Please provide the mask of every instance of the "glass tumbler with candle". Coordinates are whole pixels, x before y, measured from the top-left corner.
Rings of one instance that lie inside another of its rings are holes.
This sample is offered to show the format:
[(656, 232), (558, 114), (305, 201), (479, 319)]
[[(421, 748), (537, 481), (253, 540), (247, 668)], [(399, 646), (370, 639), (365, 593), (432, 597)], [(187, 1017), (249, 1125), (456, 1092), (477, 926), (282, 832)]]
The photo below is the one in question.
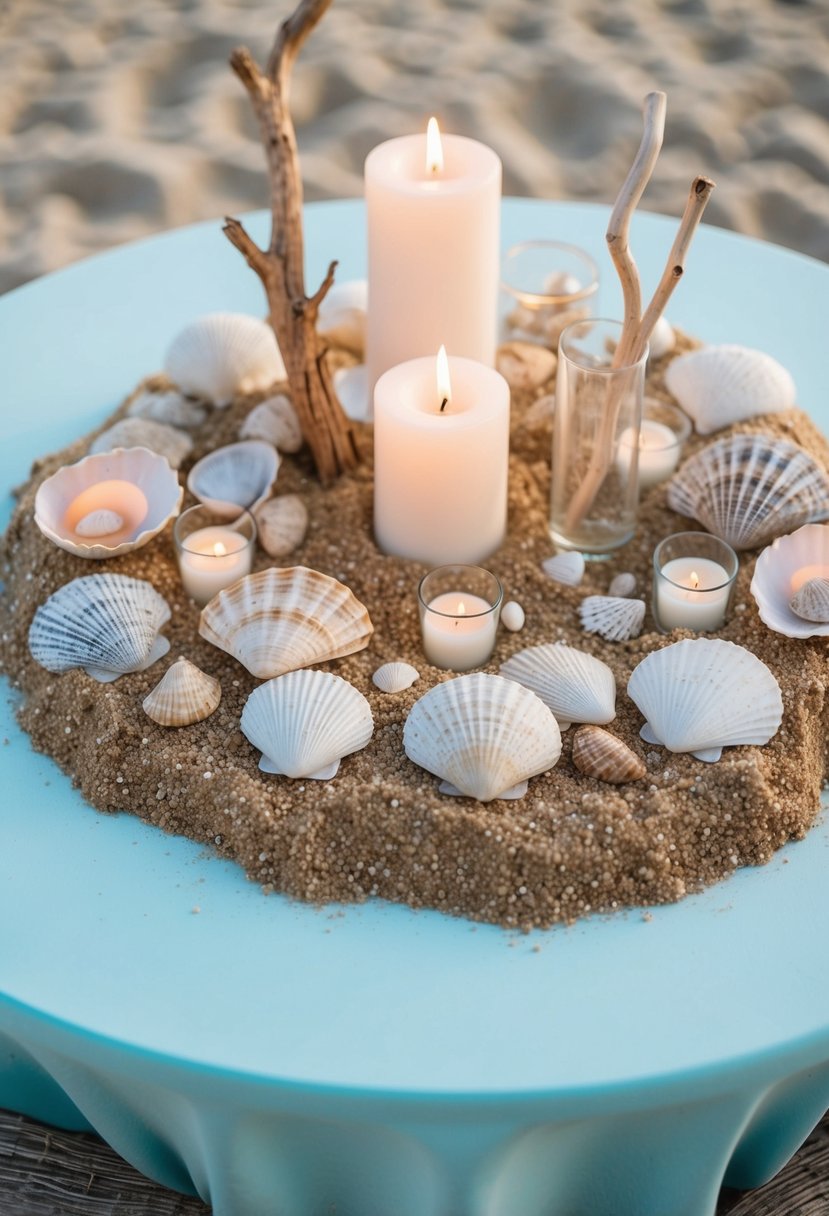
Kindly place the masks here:
[(496, 576), (481, 567), (463, 565), (446, 565), (433, 570), (421, 579), (418, 589), (418, 603), (424, 651), (429, 663), (441, 668), (461, 672), (480, 667), (487, 663), (494, 649), (503, 596), (501, 585)]
[[(640, 494), (668, 479), (678, 466), (683, 446), (691, 433), (691, 420), (682, 410), (675, 406), (654, 398), (645, 398), (643, 403), (642, 420), (638, 438), (638, 478)], [(619, 452), (623, 463), (630, 458), (625, 449), (636, 440), (635, 433), (632, 429), (619, 436)]]
[(658, 629), (667, 633), (676, 627), (699, 632), (714, 632), (725, 624), (740, 563), (734, 550), (722, 540), (707, 533), (693, 531), (674, 534), (661, 541), (655, 550), (653, 558), (654, 574), (652, 613)]
[(597, 318), (568, 326), (560, 337), (553, 436), (550, 534), (558, 548), (582, 551), (586, 558), (603, 559), (632, 539), (637, 516), (639, 444), (647, 348), (636, 362), (613, 366), (622, 328), (619, 322)]
[(186, 510), (176, 521), (173, 536), (182, 583), (187, 594), (200, 606), (204, 605), (216, 594), (251, 572), (257, 534), (255, 521), (249, 512), (240, 508), (237, 517), (228, 519), (227, 513), (220, 513), (202, 504)]
[(571, 323), (589, 318), (595, 310), (599, 283), (598, 267), (591, 256), (577, 246), (548, 240), (531, 240), (512, 246), (502, 258), (500, 287), (501, 341), (518, 340), (534, 342), (556, 350), (562, 330)]

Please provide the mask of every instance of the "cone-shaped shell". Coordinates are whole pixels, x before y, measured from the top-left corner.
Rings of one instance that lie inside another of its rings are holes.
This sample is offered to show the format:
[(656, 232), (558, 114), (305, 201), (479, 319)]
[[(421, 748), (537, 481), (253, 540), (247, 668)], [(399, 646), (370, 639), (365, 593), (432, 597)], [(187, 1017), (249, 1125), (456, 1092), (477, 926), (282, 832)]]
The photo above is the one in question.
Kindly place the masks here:
[(572, 761), (575, 767), (584, 774), (608, 783), (621, 784), (642, 779), (647, 773), (647, 766), (624, 742), (600, 727), (591, 725), (581, 726), (573, 735)]
[(482, 673), (461, 676), (433, 687), (415, 703), (404, 725), (403, 742), (408, 759), (442, 778), (441, 792), (465, 795), (485, 802), (498, 798), (524, 796), (528, 779), (553, 767), (561, 753), (561, 733), (553, 715), (533, 692), (510, 680)]
[(556, 554), (542, 562), (542, 569), (552, 579), (565, 585), (576, 586), (581, 582), (585, 569), (585, 560), (582, 554), (576, 551), (568, 551)]
[(172, 468), (177, 469), (190, 453), (194, 444), (189, 435), (169, 425), (149, 419), (128, 417), (120, 420), (100, 434), (90, 445), (87, 453), (91, 455), (113, 451), (118, 448), (145, 448), (165, 458)]
[(408, 688), (419, 679), (419, 672), (410, 664), (403, 662), (390, 662), (383, 665), (373, 673), (372, 679), (375, 686), (385, 693), (393, 694), (404, 690)]
[(257, 439), (267, 442), (281, 451), (293, 453), (299, 450), (303, 442), (303, 437), (298, 417), (290, 398), (283, 394), (278, 394), (256, 405), (245, 418), (239, 431), (239, 439)]
[(641, 633), (645, 612), (645, 603), (641, 600), (615, 596), (588, 596), (582, 602), (579, 609), (581, 621), (585, 632), (596, 633), (608, 641), (624, 641), (636, 637)]
[(796, 392), (794, 382), (788, 371), (770, 355), (760, 351), (736, 345), (716, 345), (702, 348), (680, 356), (672, 361), (666, 372), (665, 383), (682, 408), (692, 419), (698, 434), (706, 435), (722, 428), (758, 415), (790, 408), (795, 404)]
[(762, 661), (745, 648), (721, 639), (699, 638), (681, 641), (650, 654), (634, 669), (628, 684), (628, 694), (647, 719), (639, 734), (648, 742), (660, 744), (673, 753), (690, 753), (707, 763), (719, 760), (723, 747), (747, 744), (764, 744), (775, 734), (782, 720), (782, 697), (777, 680)]
[(697, 520), (709, 531), (739, 550), (756, 548), (804, 524), (829, 517), (829, 477), (810, 454), (790, 442), (761, 435), (734, 435), (713, 443), (688, 459), (670, 481), (667, 496), (669, 505), (674, 511)]
[(123, 674), (146, 669), (169, 650), (169, 643), (158, 631), (170, 618), (170, 607), (148, 582), (117, 574), (106, 573), (77, 578), (58, 589), (35, 613), (28, 636), (29, 649), (36, 662), (51, 672), (61, 673), (79, 667), (98, 680), (108, 683)]
[(816, 636), (829, 637), (829, 623), (808, 620), (794, 610), (791, 602), (810, 578), (829, 579), (829, 525), (810, 524), (776, 540), (760, 554), (757, 560), (751, 584), (751, 592), (757, 604), (760, 617), (769, 628), (788, 637), (801, 638)]
[(185, 430), (196, 429), (206, 421), (208, 410), (202, 403), (190, 399), (174, 389), (154, 391), (148, 389), (140, 392), (131, 402), (127, 412), (129, 417), (147, 419)]
[(233, 656), (258, 678), (268, 679), (290, 671), (355, 653), (367, 645), (373, 630), (366, 608), (344, 584), (320, 572), (302, 567), (272, 568), (249, 575), (216, 595), (202, 610), (199, 631), (209, 642)]
[(262, 390), (286, 378), (286, 370), (272, 329), (263, 321), (247, 315), (230, 313), (216, 313), (201, 317), (180, 331), (169, 347), (164, 361), (164, 371), (183, 393), (201, 398), (219, 407), (227, 406), (236, 395)]
[(598, 659), (575, 648), (558, 644), (546, 644), (528, 648), (518, 652), (501, 665), (500, 674), (525, 686), (538, 695), (555, 716), (561, 729), (567, 729), (571, 723), (608, 723), (615, 717), (616, 684), (611, 669)]
[(270, 444), (257, 440), (248, 440), (217, 448), (195, 464), (190, 471), (187, 481), (188, 490), (201, 502), (218, 513), (230, 512), (239, 507), (252, 511), (268, 498), (277, 476), (280, 460), (277, 450)]
[(260, 769), (294, 778), (328, 779), (336, 774), (341, 758), (365, 747), (373, 734), (373, 720), (368, 701), (359, 691), (339, 676), (317, 671), (294, 671), (264, 683), (250, 694), (241, 715), (241, 729), (250, 742), (262, 752)]
[(317, 321), (317, 330), (332, 346), (347, 350), (360, 357), (365, 350), (368, 297), (368, 280), (357, 280), (347, 280), (333, 285), (320, 304)]
[(143, 702), (143, 710), (154, 722), (167, 727), (179, 727), (195, 723), (209, 717), (217, 708), (221, 699), (221, 683), (183, 657), (173, 663), (159, 682)]

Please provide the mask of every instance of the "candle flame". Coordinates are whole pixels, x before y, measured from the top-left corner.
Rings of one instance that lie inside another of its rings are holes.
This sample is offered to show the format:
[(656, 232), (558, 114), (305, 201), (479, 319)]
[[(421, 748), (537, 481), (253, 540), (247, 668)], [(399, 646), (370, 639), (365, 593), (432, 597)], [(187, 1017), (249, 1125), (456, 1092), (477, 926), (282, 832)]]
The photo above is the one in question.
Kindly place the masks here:
[(441, 413), (452, 399), (451, 384), (448, 361), (445, 346), (441, 345), (437, 357), (436, 368), (437, 390)]
[(436, 175), (442, 172), (444, 167), (444, 160), (439, 128), (435, 117), (431, 117), (427, 123), (426, 144), (426, 170), (429, 175)]
[(215, 542), (213, 546), (213, 552), (214, 556), (218, 557), (225, 556), (227, 552), (226, 546), (221, 542)]
[(691, 589), (698, 589), (700, 582), (699, 576), (696, 571), (692, 570), (690, 574), (690, 583)]
[(458, 602), (456, 615), (462, 616), (466, 614), (466, 609), (464, 601), (461, 600)]

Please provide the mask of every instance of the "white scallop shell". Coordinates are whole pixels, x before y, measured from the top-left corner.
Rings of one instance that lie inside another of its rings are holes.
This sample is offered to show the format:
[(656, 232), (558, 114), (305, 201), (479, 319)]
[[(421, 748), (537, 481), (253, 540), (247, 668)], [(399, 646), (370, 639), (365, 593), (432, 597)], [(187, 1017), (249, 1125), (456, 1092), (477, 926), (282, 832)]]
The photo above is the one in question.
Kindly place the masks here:
[(197, 429), (207, 420), (208, 412), (204, 405), (185, 396), (176, 390), (167, 389), (158, 391), (144, 390), (130, 402), (127, 413), (129, 417), (143, 418), (184, 429)]
[(665, 317), (661, 316), (657, 321), (648, 340), (649, 359), (659, 359), (674, 349), (676, 344), (676, 336), (672, 327)]
[(253, 512), (270, 494), (277, 476), (280, 460), (278, 452), (272, 445), (259, 440), (246, 440), (215, 449), (196, 463), (191, 469), (187, 481), (188, 490), (201, 502), (218, 513), (231, 512), (234, 507), (241, 507)]
[(366, 421), (372, 418), (372, 404), (369, 390), (368, 371), (366, 364), (360, 364), (355, 366), (340, 368), (334, 372), (333, 381), (334, 388), (341, 406), (346, 417), (354, 421)]
[(671, 362), (665, 374), (666, 386), (685, 412), (691, 417), (699, 434), (706, 435), (722, 428), (758, 415), (790, 408), (795, 404), (796, 394), (795, 384), (789, 372), (771, 356), (763, 352), (737, 345), (719, 345), (702, 348), (680, 356)]
[(411, 665), (404, 662), (397, 661), (384, 664), (373, 673), (372, 679), (374, 684), (382, 691), (390, 694), (399, 692), (409, 688), (419, 679), (419, 672)]
[(59, 673), (82, 667), (87, 674), (102, 682), (111, 682), (123, 674), (148, 668), (169, 650), (169, 643), (158, 631), (170, 618), (170, 607), (148, 582), (117, 574), (105, 573), (77, 578), (58, 589), (35, 613), (28, 635), (29, 650), (36, 662), (50, 671)]
[[(40, 531), (57, 546), (80, 557), (94, 559), (110, 558), (141, 547), (154, 538), (179, 511), (183, 493), (176, 474), (163, 457), (143, 448), (132, 448), (88, 456), (73, 465), (63, 467), (41, 484), (36, 493), (34, 519)], [(121, 518), (118, 529), (111, 530), (112, 519), (101, 519), (102, 511)], [(94, 531), (96, 526), (106, 530)]]
[(628, 683), (628, 694), (647, 719), (639, 734), (648, 742), (659, 744), (676, 753), (690, 753), (700, 760), (713, 763), (720, 758), (723, 747), (747, 744), (764, 744), (775, 734), (782, 720), (782, 697), (777, 680), (762, 661), (745, 648), (721, 639), (698, 638), (680, 641), (648, 655), (634, 670)]
[(128, 418), (120, 420), (104, 431), (89, 445), (88, 454), (92, 455), (111, 451), (117, 448), (134, 448), (143, 447), (164, 457), (173, 469), (177, 469), (192, 451), (193, 441), (187, 434), (169, 425), (143, 418)]
[(269, 568), (247, 576), (216, 595), (202, 610), (199, 631), (206, 640), (235, 657), (257, 678), (268, 679), (292, 670), (355, 653), (367, 645), (373, 630), (366, 608), (344, 584), (320, 572), (303, 567)]
[(789, 535), (778, 538), (761, 552), (757, 560), (751, 584), (751, 592), (757, 604), (760, 617), (769, 628), (788, 637), (805, 638), (814, 636), (829, 637), (829, 623), (810, 622), (794, 612), (791, 606), (792, 597), (806, 580), (802, 572), (807, 571), (809, 577), (829, 578), (829, 524), (808, 524)]
[(519, 651), (500, 666), (500, 674), (525, 686), (538, 695), (555, 716), (562, 731), (574, 723), (606, 724), (615, 718), (616, 685), (613, 673), (607, 665), (598, 659), (573, 647), (560, 644), (544, 644)]
[(286, 379), (286, 370), (272, 329), (268, 324), (252, 316), (232, 313), (213, 313), (195, 320), (177, 334), (167, 351), (164, 362), (164, 370), (181, 391), (221, 407), (228, 405), (235, 396), (269, 388), (272, 384)]
[(289, 397), (284, 394), (278, 394), (263, 401), (254, 407), (245, 418), (239, 430), (239, 439), (259, 439), (271, 444), (279, 450), (289, 453), (296, 453), (303, 444), (303, 435), (296, 411)]
[(347, 350), (362, 358), (365, 349), (368, 296), (368, 282), (361, 279), (335, 283), (323, 299), (318, 311), (317, 330), (332, 346)]
[(582, 602), (579, 609), (582, 626), (587, 633), (595, 633), (609, 641), (624, 641), (636, 637), (641, 633), (645, 612), (645, 604), (642, 600), (616, 596), (601, 596), (595, 595), (586, 597)]
[(614, 597), (628, 598), (632, 597), (636, 589), (637, 581), (635, 575), (629, 572), (623, 572), (616, 575), (612, 580), (608, 589), (608, 595)]
[(144, 700), (142, 706), (146, 714), (161, 726), (180, 727), (204, 720), (215, 711), (221, 701), (221, 685), (219, 681), (206, 673), (184, 657), (180, 657), (170, 667), (160, 681)]
[(570, 586), (576, 586), (581, 582), (585, 569), (585, 560), (582, 554), (576, 551), (564, 551), (544, 560), (541, 564), (544, 571), (549, 577), (560, 583)]
[(404, 724), (403, 740), (406, 754), (413, 762), (442, 778), (440, 792), (465, 795), (485, 802), (498, 798), (521, 798), (526, 792), (528, 779), (553, 767), (561, 753), (561, 734), (554, 716), (534, 693), (516, 682), (480, 672), (451, 679), (432, 688), (415, 703)]
[(511, 632), (517, 632), (521, 630), (525, 623), (525, 613), (521, 604), (516, 601), (508, 601), (504, 606), (501, 613), (501, 620), (507, 630)]
[(259, 542), (264, 550), (272, 557), (284, 557), (294, 551), (304, 540), (308, 525), (308, 511), (299, 495), (292, 494), (269, 499), (258, 506), (254, 512)]
[(829, 517), (829, 477), (811, 456), (801, 448), (787, 441), (762, 435), (733, 435), (715, 442), (688, 459), (670, 481), (667, 493), (668, 504), (674, 511), (697, 520), (708, 530), (738, 550), (755, 548), (804, 524)]
[(790, 606), (796, 615), (811, 623), (824, 624), (829, 624), (829, 577), (821, 576), (808, 579), (793, 596), (790, 602)]
[(336, 774), (341, 758), (365, 747), (372, 736), (374, 724), (369, 703), (359, 691), (341, 677), (328, 673), (304, 670), (291, 672), (266, 682), (251, 693), (242, 711), (240, 726), (247, 739), (263, 753), (259, 765), (262, 771), (297, 778), (328, 780)]

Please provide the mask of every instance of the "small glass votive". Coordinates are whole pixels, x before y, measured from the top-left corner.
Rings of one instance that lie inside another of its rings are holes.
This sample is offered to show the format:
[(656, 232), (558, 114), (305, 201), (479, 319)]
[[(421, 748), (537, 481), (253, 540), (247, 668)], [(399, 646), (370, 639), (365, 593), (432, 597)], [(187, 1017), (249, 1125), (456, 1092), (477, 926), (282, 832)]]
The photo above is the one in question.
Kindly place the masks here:
[(531, 240), (512, 246), (504, 256), (501, 266), (501, 341), (522, 340), (544, 345), (555, 350), (562, 330), (571, 323), (588, 318), (595, 309), (599, 283), (599, 271), (596, 263), (586, 251), (569, 244), (544, 240)]
[(248, 511), (240, 508), (238, 518), (229, 520), (226, 515), (202, 504), (190, 508), (179, 516), (174, 527), (173, 537), (182, 583), (186, 592), (199, 606), (203, 606), (220, 591), (251, 572), (257, 534), (255, 521)]
[(418, 588), (418, 603), (424, 651), (429, 662), (436, 667), (461, 672), (480, 667), (487, 663), (494, 649), (503, 596), (501, 584), (495, 575), (480, 567), (463, 565), (446, 565), (431, 571), (421, 579)]
[(711, 534), (700, 532), (684, 532), (669, 536), (658, 544), (653, 555), (654, 575), (652, 612), (658, 631), (666, 633), (677, 627), (699, 632), (714, 632), (724, 625), (729, 609), (739, 565), (737, 555), (729, 545)]
[[(640, 492), (647, 490), (669, 478), (677, 468), (684, 444), (691, 432), (691, 420), (681, 409), (669, 403), (665, 403), (653, 398), (644, 398), (641, 427), (639, 432), (638, 481)], [(629, 461), (629, 449), (635, 441), (635, 430), (629, 429), (619, 436), (619, 450), (624, 460)]]

